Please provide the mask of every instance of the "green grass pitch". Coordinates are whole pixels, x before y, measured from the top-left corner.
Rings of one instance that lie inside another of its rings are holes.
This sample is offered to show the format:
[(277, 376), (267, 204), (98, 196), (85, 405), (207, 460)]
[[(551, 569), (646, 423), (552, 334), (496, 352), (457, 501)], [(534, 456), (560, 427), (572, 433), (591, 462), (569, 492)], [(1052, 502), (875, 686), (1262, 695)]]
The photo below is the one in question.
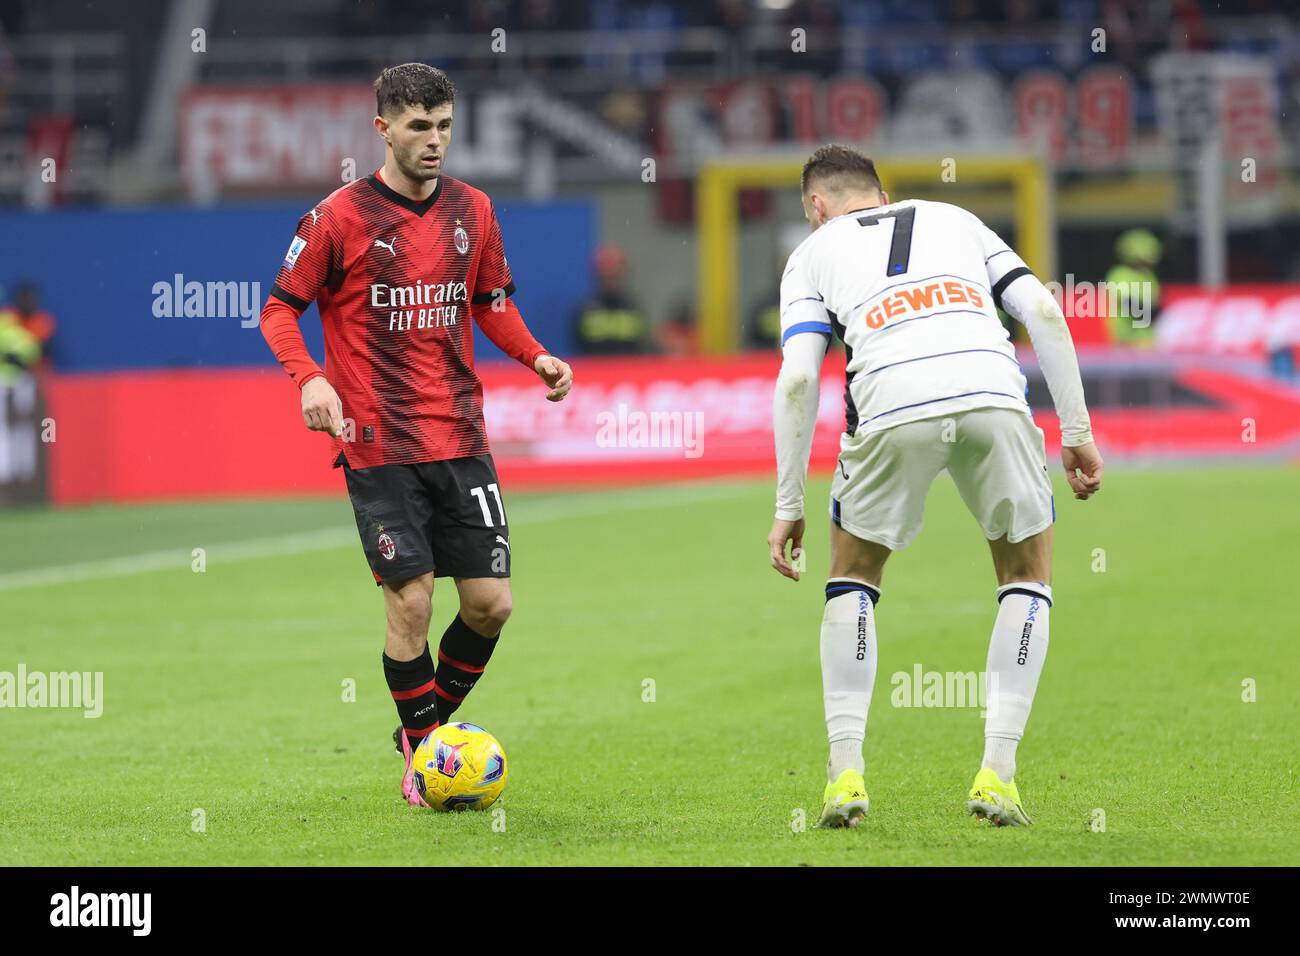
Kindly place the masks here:
[[(768, 480), (507, 499), (515, 560), (515, 612), (487, 676), (459, 714), (496, 732), (511, 760), (503, 814), (441, 815), (404, 806), (389, 736), (396, 717), (379, 667), (384, 619), (344, 499), (197, 504), (0, 514), (0, 671), (103, 671), (105, 708), (98, 720), (58, 709), (0, 709), (0, 865), (384, 864), (1103, 865), (1293, 864), (1300, 856), (1296, 787), (1299, 653), (1293, 602), (1300, 524), (1295, 468), (1112, 472), (1097, 500), (1075, 503), (1060, 483), (1051, 646), (1016, 776), (1036, 828), (993, 830), (966, 817), (963, 800), (982, 753), (978, 709), (891, 707), (891, 675), (904, 671), (980, 671), (995, 610), (992, 572), (981, 536), (946, 477), (936, 483), (921, 540), (890, 562), (878, 617), (881, 655), (866, 749), (872, 812), (858, 831), (799, 830), (800, 812), (815, 822), (824, 781), (825, 748), (817, 646), (827, 554), (824, 480), (811, 483), (808, 574), (796, 585), (768, 569), (765, 544), (772, 493)], [(435, 592), (435, 633), (455, 611), (450, 582)], [(206, 571), (191, 570), (192, 548), (206, 549)]]

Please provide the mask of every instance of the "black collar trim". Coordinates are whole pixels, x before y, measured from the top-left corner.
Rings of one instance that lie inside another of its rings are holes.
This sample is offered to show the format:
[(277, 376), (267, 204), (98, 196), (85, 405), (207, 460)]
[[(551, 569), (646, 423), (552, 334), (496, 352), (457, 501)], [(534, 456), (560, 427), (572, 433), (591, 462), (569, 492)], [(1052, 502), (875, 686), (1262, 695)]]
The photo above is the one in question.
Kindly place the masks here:
[(436, 202), (441, 193), (444, 178), (441, 174), (436, 182), (434, 191), (424, 201), (416, 201), (400, 194), (395, 191), (380, 179), (377, 173), (367, 176), (367, 182), (376, 192), (389, 201), (419, 216), (423, 217)]

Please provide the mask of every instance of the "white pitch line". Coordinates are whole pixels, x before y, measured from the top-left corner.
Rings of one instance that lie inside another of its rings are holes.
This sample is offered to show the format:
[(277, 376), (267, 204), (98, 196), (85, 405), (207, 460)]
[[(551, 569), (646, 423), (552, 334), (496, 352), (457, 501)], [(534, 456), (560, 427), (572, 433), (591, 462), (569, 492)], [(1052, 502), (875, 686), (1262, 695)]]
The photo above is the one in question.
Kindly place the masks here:
[[(95, 579), (126, 576), (155, 571), (174, 570), (189, 566), (194, 558), (191, 550), (168, 549), (134, 555), (0, 574), (0, 591), (22, 588), (55, 585)], [(296, 554), (342, 546), (346, 540), (356, 540), (356, 528), (333, 527), (325, 529), (224, 543), (205, 548), (205, 560), (228, 562), (260, 557)]]
[[(735, 484), (707, 483), (572, 496), (534, 504), (524, 501), (513, 507), (508, 517), (512, 525), (519, 526), (654, 507), (678, 505), (713, 499), (733, 497), (738, 493)], [(185, 568), (193, 562), (193, 551), (175, 548), (125, 556), (0, 574), (0, 591), (56, 585)], [(293, 555), (357, 545), (357, 528), (339, 526), (308, 531), (215, 544), (205, 548), (205, 560), (219, 564), (266, 557)]]

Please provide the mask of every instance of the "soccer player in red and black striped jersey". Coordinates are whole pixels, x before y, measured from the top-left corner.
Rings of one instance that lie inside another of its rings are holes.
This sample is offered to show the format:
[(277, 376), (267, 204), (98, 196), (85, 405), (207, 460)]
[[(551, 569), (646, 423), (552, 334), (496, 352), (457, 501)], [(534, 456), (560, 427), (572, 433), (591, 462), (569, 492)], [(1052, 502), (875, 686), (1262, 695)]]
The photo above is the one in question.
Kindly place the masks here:
[[(412, 782), (411, 753), (420, 740), (450, 718), (483, 673), (511, 610), (509, 526), (482, 416), (482, 386), (473, 367), (471, 317), (505, 353), (538, 373), (552, 402), (562, 400), (572, 385), (572, 371), (532, 338), (510, 296), (515, 291), (493, 205), (484, 193), (443, 173), (452, 127), (455, 89), (443, 70), (412, 62), (383, 70), (376, 82), (376, 129), (386, 146), (384, 167), (333, 192), (302, 217), (261, 316), (261, 329), (278, 360), (299, 387), (306, 427), (333, 435), (333, 465), (342, 467), (367, 560), (384, 597), (388, 625), (382, 665), (402, 723), (394, 738), (406, 760), (402, 791), (409, 804), (423, 803)], [(436, 665), (427, 641), (435, 577), (452, 577), (459, 594), (459, 612), (442, 635)], [(317, 366), (306, 349), (297, 320), (313, 299), (319, 306), (326, 346), (325, 370)]]

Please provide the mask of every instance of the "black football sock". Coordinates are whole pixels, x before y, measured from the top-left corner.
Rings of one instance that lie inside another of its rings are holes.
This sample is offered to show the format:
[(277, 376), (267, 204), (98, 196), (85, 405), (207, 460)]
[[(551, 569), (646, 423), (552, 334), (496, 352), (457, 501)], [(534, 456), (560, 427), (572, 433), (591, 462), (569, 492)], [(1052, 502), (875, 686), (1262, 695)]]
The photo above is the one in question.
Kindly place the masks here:
[(384, 654), (383, 661), (385, 676), (410, 745), (413, 750), (424, 737), (431, 733), (439, 726), (438, 711), (438, 699), (435, 689), (435, 668), (427, 642), (423, 654), (410, 661), (397, 661)]
[(435, 687), (438, 697), (440, 723), (447, 723), (453, 714), (481, 677), (500, 636), (486, 637), (472, 630), (458, 614), (444, 633), (439, 648)]

